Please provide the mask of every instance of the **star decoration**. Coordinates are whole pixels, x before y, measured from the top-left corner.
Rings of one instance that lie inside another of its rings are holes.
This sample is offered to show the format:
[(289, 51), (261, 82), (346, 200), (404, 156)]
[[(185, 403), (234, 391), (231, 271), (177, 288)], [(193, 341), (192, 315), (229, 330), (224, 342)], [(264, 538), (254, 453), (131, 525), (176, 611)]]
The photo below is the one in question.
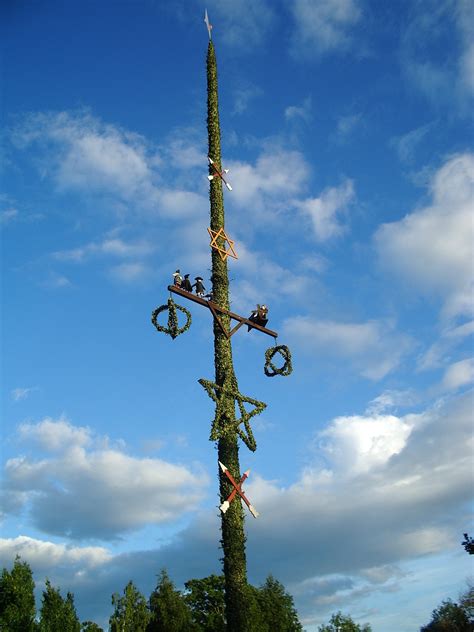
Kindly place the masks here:
[[(249, 421), (254, 416), (261, 413), (267, 406), (265, 403), (243, 395), (239, 392), (237, 383), (234, 377), (231, 383), (228, 379), (222, 387), (211, 381), (203, 379), (198, 380), (208, 394), (211, 399), (216, 402), (216, 414), (212, 426), (210, 436), (210, 440), (215, 441), (228, 434), (233, 431), (235, 431), (251, 452), (256, 450), (256, 442)], [(232, 418), (227, 415), (225, 409), (228, 398), (232, 398), (234, 402), (234, 408)], [(244, 406), (244, 402), (251, 404), (255, 407), (251, 411), (247, 411)], [(235, 414), (235, 402), (237, 402), (241, 416), (238, 419)], [(244, 429), (240, 428), (243, 423)]]
[[(234, 249), (234, 240), (231, 240), (226, 234), (222, 226), (218, 231), (214, 231), (210, 228), (207, 229), (209, 234), (211, 238), (210, 247), (216, 249), (219, 253), (222, 260), (225, 261), (227, 257), (231, 257), (237, 259), (237, 255)], [(220, 247), (217, 242), (217, 241), (221, 236), (224, 241), (224, 247)], [(229, 246), (226, 250), (225, 245), (226, 241)]]

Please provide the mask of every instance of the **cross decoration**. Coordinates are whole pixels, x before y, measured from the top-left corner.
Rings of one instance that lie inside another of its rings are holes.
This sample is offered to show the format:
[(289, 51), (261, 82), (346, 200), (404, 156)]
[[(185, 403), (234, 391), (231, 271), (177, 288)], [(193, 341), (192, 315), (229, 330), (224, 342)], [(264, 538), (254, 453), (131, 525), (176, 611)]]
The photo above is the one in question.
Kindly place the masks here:
[(257, 518), (259, 514), (251, 504), (247, 498), (242, 490), (242, 484), (248, 477), (250, 470), (247, 470), (243, 475), (238, 485), (235, 480), (227, 468), (223, 463), (219, 461), (219, 465), (222, 471), (227, 477), (230, 481), (234, 488), (233, 490), (226, 500), (220, 505), (220, 509), (222, 513), (226, 513), (231, 503), (237, 494), (243, 499), (252, 515)]
[[(207, 229), (209, 234), (211, 238), (210, 247), (217, 250), (222, 260), (225, 261), (227, 257), (231, 257), (235, 259), (238, 259), (237, 255), (234, 248), (234, 240), (231, 240), (226, 234), (222, 226), (218, 231), (214, 231), (210, 228)], [(220, 247), (217, 240), (222, 237), (224, 241), (224, 247)], [(226, 250), (225, 245), (226, 241), (229, 245), (229, 246)]]

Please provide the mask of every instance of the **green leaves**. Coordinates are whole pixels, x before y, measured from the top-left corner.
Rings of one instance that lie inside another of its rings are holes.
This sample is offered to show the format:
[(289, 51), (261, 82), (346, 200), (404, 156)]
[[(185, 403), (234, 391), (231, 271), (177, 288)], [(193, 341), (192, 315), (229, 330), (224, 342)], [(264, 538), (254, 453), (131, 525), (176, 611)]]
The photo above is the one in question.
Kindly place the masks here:
[(116, 592), (112, 597), (112, 605), (116, 608), (109, 620), (110, 632), (146, 632), (150, 616), (145, 598), (138, 590), (131, 580), (125, 588), (122, 598)]
[[(237, 433), (240, 438), (251, 451), (255, 451), (257, 447), (249, 421), (254, 416), (261, 413), (267, 406), (264, 402), (243, 395), (239, 392), (236, 380), (227, 379), (222, 387), (215, 383), (201, 378), (198, 381), (204, 388), (208, 394), (216, 403), (216, 412), (210, 435), (210, 440), (217, 440), (223, 437)], [(247, 411), (244, 406), (244, 403), (251, 403), (254, 407), (251, 411)], [(235, 402), (237, 402), (241, 416), (237, 418), (235, 412)], [(244, 424), (244, 429), (240, 428), (241, 424)]]
[[(157, 330), (171, 336), (173, 340), (179, 335), (185, 332), (190, 328), (192, 321), (191, 313), (184, 307), (175, 303), (172, 298), (168, 298), (167, 305), (162, 305), (155, 309), (152, 313), (151, 321)], [(167, 310), (168, 310), (168, 320), (167, 327), (160, 326), (157, 319), (160, 313)], [(186, 315), (186, 324), (179, 329), (177, 312), (177, 309)]]
[(34, 583), (31, 569), (27, 563), (20, 560), (19, 555), (15, 559), (13, 567), (10, 572), (4, 567), (0, 579), (0, 630), (11, 632), (32, 632), (36, 630), (35, 617), (36, 611), (34, 595)]

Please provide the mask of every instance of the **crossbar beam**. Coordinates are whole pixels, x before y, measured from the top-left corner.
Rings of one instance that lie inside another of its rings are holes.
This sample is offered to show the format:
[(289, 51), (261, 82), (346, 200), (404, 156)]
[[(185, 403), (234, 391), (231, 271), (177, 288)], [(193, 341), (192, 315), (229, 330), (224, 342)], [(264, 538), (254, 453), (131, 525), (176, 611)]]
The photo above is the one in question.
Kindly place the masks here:
[[(207, 307), (212, 313), (218, 322), (227, 337), (229, 337), (239, 329), (244, 324), (250, 327), (277, 339), (278, 333), (267, 328), (257, 324), (246, 318), (222, 308), (216, 303), (212, 301), (204, 299), (175, 285), (169, 285), (168, 290), (200, 305)], [(229, 333), (225, 331), (223, 326), (220, 320), (217, 316), (218, 313), (226, 314), (232, 319), (233, 319), (239, 322)]]

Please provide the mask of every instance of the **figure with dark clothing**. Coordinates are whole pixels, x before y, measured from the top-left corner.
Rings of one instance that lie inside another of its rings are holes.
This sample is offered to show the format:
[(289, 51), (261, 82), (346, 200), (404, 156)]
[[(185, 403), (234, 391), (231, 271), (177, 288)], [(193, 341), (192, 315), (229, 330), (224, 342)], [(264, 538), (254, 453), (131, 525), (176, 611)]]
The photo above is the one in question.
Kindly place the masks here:
[(196, 287), (196, 295), (202, 298), (204, 297), (205, 289), (202, 282), (203, 281), (202, 277), (196, 277), (195, 279), (196, 283), (192, 285), (192, 288)]
[(192, 287), (191, 283), (189, 279), (189, 274), (185, 274), (181, 286), (182, 289), (189, 292), (192, 292)]
[(181, 287), (182, 281), (183, 280), (179, 269), (177, 269), (173, 275), (173, 282), (177, 287)]
[[(249, 316), (248, 320), (260, 326), (265, 327), (268, 321), (268, 309), (266, 305), (257, 304), (257, 309), (252, 311), (251, 315)], [(248, 332), (252, 328), (248, 325)]]

